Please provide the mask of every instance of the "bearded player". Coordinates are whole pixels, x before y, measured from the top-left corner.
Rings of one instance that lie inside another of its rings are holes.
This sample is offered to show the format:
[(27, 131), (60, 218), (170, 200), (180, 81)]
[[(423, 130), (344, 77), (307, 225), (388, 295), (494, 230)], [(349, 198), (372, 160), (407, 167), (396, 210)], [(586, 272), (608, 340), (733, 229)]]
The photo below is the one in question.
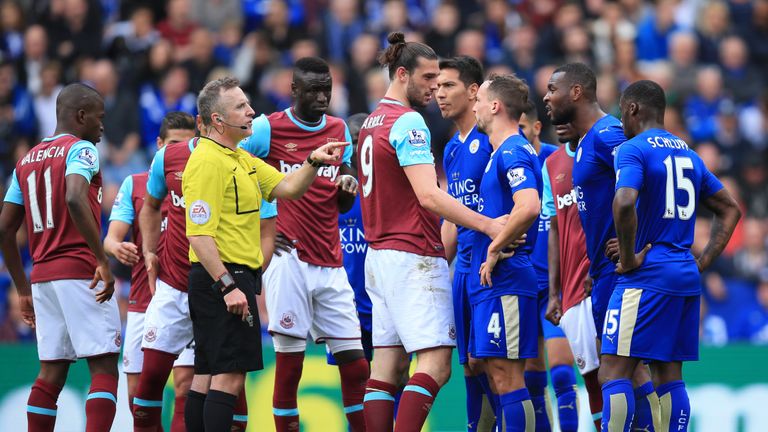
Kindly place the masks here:
[[(354, 295), (343, 267), (338, 221), (340, 212), (348, 211), (354, 202), (357, 184), (351, 164), (352, 146), (346, 149), (341, 164), (320, 167), (317, 177), (303, 197), (295, 201), (284, 200), (279, 202), (276, 220), (276, 231), (279, 238), (284, 237), (295, 247), (288, 252), (273, 256), (264, 275), (269, 325), (276, 353), (276, 368), (273, 401), (274, 422), (278, 431), (298, 430), (299, 425), (297, 397), (308, 334), (317, 342), (325, 342), (339, 366), (345, 414), (353, 431), (365, 429), (362, 409), (363, 395), (369, 369), (360, 340), (360, 325), (355, 308)], [(288, 109), (255, 119), (252, 124), (253, 133), (239, 145), (285, 174), (299, 167), (315, 149), (331, 141), (352, 141), (344, 120), (326, 114), (330, 101), (332, 82), (328, 64), (317, 56), (298, 59), (294, 66), (292, 87), (293, 105)], [(270, 213), (264, 210), (263, 218)]]

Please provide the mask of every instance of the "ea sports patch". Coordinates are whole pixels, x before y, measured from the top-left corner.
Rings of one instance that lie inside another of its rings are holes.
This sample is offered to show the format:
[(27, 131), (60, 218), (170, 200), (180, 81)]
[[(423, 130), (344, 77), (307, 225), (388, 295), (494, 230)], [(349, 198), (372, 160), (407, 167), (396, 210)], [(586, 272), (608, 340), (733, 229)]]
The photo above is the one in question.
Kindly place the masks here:
[(95, 152), (91, 149), (86, 147), (82, 149), (77, 156), (77, 160), (81, 162), (85, 165), (90, 168), (95, 168), (96, 164), (98, 158)]
[(480, 143), (478, 139), (474, 139), (470, 144), (469, 146), (469, 150), (471, 154), (475, 154), (478, 150), (480, 145)]
[(409, 144), (414, 147), (421, 147), (427, 145), (427, 141), (426, 132), (422, 130), (416, 129), (412, 129), (407, 132)]
[(189, 215), (190, 219), (194, 224), (201, 225), (205, 224), (209, 221), (211, 216), (211, 212), (209, 204), (205, 201), (201, 200), (196, 200), (198, 201), (193, 202), (189, 209)]
[(507, 178), (509, 182), (510, 187), (513, 188), (519, 185), (527, 179), (524, 173), (524, 168), (510, 168), (507, 173)]

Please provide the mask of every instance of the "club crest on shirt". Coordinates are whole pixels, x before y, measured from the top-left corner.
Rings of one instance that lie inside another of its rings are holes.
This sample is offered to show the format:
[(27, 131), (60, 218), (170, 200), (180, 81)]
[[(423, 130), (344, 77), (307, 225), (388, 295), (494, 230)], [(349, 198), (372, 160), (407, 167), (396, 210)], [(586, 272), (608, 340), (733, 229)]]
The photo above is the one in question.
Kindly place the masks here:
[(449, 324), (448, 335), (451, 340), (455, 340), (456, 338), (456, 329), (455, 324)]
[(208, 203), (202, 200), (197, 200), (190, 206), (189, 213), (190, 220), (195, 224), (199, 225), (203, 225), (209, 221), (211, 216), (211, 212), (210, 207)]
[(412, 129), (407, 132), (409, 144), (414, 147), (421, 147), (427, 145), (427, 141), (426, 134), (423, 130), (416, 129)]
[(478, 139), (474, 139), (474, 140), (470, 142), (469, 149), (469, 150), (471, 154), (475, 154), (478, 150), (479, 149), (480, 143)]
[(157, 336), (157, 331), (155, 327), (149, 327), (146, 331), (144, 336), (144, 340), (149, 343), (151, 343), (155, 341)]
[(292, 313), (288, 312), (283, 314), (281, 319), (280, 322), (280, 326), (284, 328), (285, 329), (289, 329), (294, 327), (295, 323), (295, 315)]
[(585, 360), (581, 355), (577, 354), (575, 356), (576, 363), (579, 369), (582, 370), (584, 369), (586, 365), (586, 361)]

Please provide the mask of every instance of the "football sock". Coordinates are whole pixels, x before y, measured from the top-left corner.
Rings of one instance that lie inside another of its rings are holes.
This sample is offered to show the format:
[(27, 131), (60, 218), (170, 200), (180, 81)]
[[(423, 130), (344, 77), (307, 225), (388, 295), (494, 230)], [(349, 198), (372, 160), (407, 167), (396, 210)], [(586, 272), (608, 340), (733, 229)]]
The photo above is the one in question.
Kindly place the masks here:
[(366, 391), (366, 385), (369, 375), (369, 365), (367, 360), (363, 357), (353, 361), (339, 365), (339, 370), (341, 378), (341, 386), (344, 409), (351, 431), (355, 432), (360, 431), (365, 431), (365, 420), (363, 410), (363, 402)]
[(190, 390), (187, 395), (184, 413), (185, 424), (187, 432), (205, 432), (204, 421), (204, 409), (206, 397), (206, 394), (200, 393), (193, 390)]
[(237, 396), (225, 392), (214, 390), (209, 390), (205, 401), (204, 410), (204, 418), (205, 432), (230, 432), (233, 419), (234, 408)]
[(477, 377), (475, 376), (468, 376), (464, 376), (466, 395), (467, 428), (467, 430), (478, 430), (479, 422), (482, 410), (484, 393)]
[(397, 415), (395, 425), (395, 432), (408, 432), (412, 431), (416, 432), (420, 432), (440, 388), (433, 378), (427, 374), (423, 373), (415, 373), (409, 380), (404, 389), (402, 398)]
[(116, 376), (108, 374), (93, 374), (90, 389), (86, 403), (86, 432), (109, 432), (111, 428), (116, 412), (116, 396), (118, 384), (118, 380)]
[[(535, 423), (537, 432), (544, 432), (551, 431), (551, 425), (546, 404), (547, 371), (525, 371), (524, 376), (525, 383), (535, 414)], [(510, 422), (508, 418), (507, 422), (508, 426)]]
[(589, 400), (590, 410), (596, 430), (599, 431), (601, 423), (603, 406), (602, 393), (598, 380), (598, 371), (594, 370), (582, 376), (583, 377)]
[(248, 415), (248, 409), (246, 393), (245, 387), (244, 385), (239, 394), (235, 403), (234, 411), (233, 416), (232, 431), (243, 432), (247, 429)]
[(627, 379), (618, 379), (606, 382), (602, 387), (603, 403), (603, 411), (601, 427), (600, 431), (607, 432), (629, 432), (632, 420), (635, 410), (635, 400), (631, 381)]
[(578, 429), (578, 413), (579, 409), (576, 388), (576, 379), (573, 366), (569, 365), (560, 365), (552, 367), (550, 371), (553, 385), (557, 399), (559, 424), (562, 432), (576, 432)]
[(177, 356), (169, 353), (150, 349), (144, 349), (144, 360), (133, 403), (134, 407), (133, 415), (135, 428), (147, 428), (153, 430), (161, 424), (161, 418), (163, 391), (173, 367), (173, 363)]
[(33, 385), (28, 399), (27, 410), (28, 432), (53, 432), (55, 424), (57, 412), (57, 400), (62, 388), (56, 386), (40, 379), (36, 379)]
[(673, 381), (658, 386), (657, 391), (660, 403), (661, 424), (659, 428), (662, 431), (675, 431), (684, 432), (688, 430), (691, 412), (689, 398), (683, 381)]
[(276, 352), (275, 381), (273, 399), (273, 415), (277, 432), (294, 431), (298, 431), (299, 427), (299, 412), (297, 406), (297, 397), (298, 387), (302, 372), (304, 357), (304, 352), (294, 353), (288, 353)]
[(483, 373), (476, 376), (478, 383), (482, 386), (485, 396), (481, 413), (479, 426), (479, 430), (495, 430), (495, 425), (502, 417), (501, 406), (498, 395), (493, 392), (490, 385), (490, 377)]
[(503, 427), (506, 432), (529, 432), (533, 431), (535, 427), (536, 417), (528, 389), (522, 388), (499, 396), (503, 411)]
[(366, 385), (366, 392), (364, 398), (364, 413), (366, 432), (392, 432), (394, 419), (395, 405), (395, 394), (399, 391), (395, 385), (373, 379), (369, 379)]
[(642, 430), (646, 429), (651, 432), (655, 431), (655, 427), (660, 420), (660, 415), (658, 397), (654, 389), (652, 382), (649, 381), (644, 384), (634, 389), (635, 409), (635, 414), (632, 423), (633, 429), (638, 429)]
[(177, 396), (175, 399), (173, 414), (170, 432), (186, 432), (185, 421), (185, 410), (187, 395), (183, 395), (181, 396)]

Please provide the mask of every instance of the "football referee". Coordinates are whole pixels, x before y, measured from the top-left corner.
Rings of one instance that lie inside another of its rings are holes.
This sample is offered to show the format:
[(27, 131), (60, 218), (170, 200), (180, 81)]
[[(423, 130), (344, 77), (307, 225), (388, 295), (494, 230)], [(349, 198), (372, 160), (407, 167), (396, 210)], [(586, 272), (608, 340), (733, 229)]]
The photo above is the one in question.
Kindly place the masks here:
[(260, 245), (260, 205), (262, 199), (297, 199), (306, 191), (315, 177), (319, 167), (339, 159), (346, 143), (329, 143), (313, 151), (301, 167), (286, 176), (236, 145), (251, 133), (250, 125), (255, 113), (235, 78), (223, 78), (208, 83), (198, 96), (198, 109), (202, 122), (202, 135), (184, 170), (182, 182), (186, 206), (186, 232), (190, 243), (189, 304), (195, 342), (195, 374), (185, 409), (185, 422), (188, 431), (230, 432), (236, 398), (243, 384), (246, 372), (262, 369), (261, 334), (255, 296), (261, 292), (261, 268), (263, 257)]

